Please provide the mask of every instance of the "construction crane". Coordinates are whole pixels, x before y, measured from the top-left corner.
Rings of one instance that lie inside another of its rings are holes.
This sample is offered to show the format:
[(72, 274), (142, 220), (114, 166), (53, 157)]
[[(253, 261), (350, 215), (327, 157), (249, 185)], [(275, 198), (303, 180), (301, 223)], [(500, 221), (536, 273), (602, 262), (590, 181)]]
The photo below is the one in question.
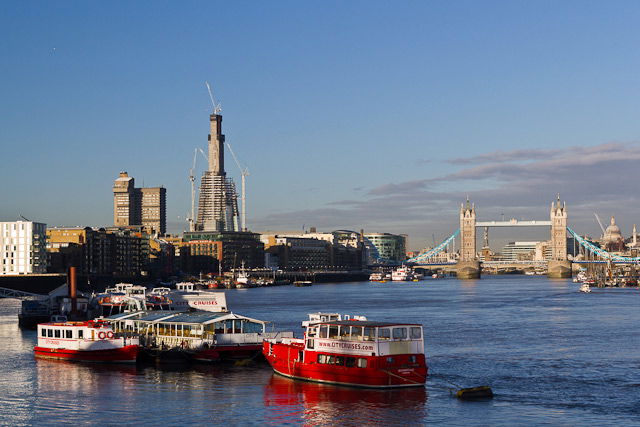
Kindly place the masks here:
[(594, 212), (595, 217), (602, 231), (602, 232), (603, 237), (605, 233), (605, 229), (602, 222), (601, 221), (598, 215)]
[(189, 231), (195, 231), (195, 174), (194, 176), (195, 171), (197, 158), (197, 154), (200, 152), (204, 158), (208, 161), (208, 157), (202, 149), (198, 147), (194, 149), (194, 154), (193, 159), (192, 166), (189, 172), (189, 178), (191, 185), (191, 217), (186, 219), (189, 223)]
[(214, 115), (215, 114), (219, 114), (222, 110), (221, 105), (220, 103), (216, 104), (216, 103), (213, 96), (211, 88), (208, 82), (206, 80), (205, 82), (209, 95), (212, 105)]
[(242, 231), (247, 231), (246, 224), (246, 177), (250, 175), (249, 171), (247, 167), (242, 167), (230, 144), (226, 143), (233, 158), (240, 171), (241, 175), (241, 187), (242, 185), (241, 194), (241, 205), (242, 209), (241, 216), (241, 227)]

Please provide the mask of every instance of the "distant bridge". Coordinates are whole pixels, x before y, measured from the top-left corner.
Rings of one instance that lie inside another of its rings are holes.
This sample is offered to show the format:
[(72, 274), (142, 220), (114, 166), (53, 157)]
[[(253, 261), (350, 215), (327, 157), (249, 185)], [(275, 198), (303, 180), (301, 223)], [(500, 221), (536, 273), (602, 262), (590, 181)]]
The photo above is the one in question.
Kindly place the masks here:
[[(506, 221), (476, 221), (476, 215), (475, 206), (468, 202), (462, 205), (460, 211), (460, 228), (435, 247), (405, 262), (423, 266), (442, 266), (456, 264), (460, 267), (464, 265), (464, 277), (469, 278), (478, 278), (481, 268), (476, 249), (476, 227), (488, 227), (533, 227), (542, 226), (549, 227), (551, 231), (551, 259), (542, 261), (482, 261), (483, 266), (505, 266), (510, 265), (527, 266), (547, 266), (551, 277), (569, 277), (571, 273), (571, 263), (580, 264), (602, 264), (606, 263), (623, 264), (640, 264), (640, 257), (627, 257), (611, 253), (597, 246), (583, 238), (567, 225), (567, 213), (566, 204), (561, 202), (559, 197), (551, 205), (550, 220), (521, 220), (513, 219)], [(460, 234), (460, 258), (457, 263), (444, 261), (438, 256), (450, 244), (455, 247), (455, 238)], [(583, 249), (587, 260), (568, 260), (567, 253), (567, 232)]]

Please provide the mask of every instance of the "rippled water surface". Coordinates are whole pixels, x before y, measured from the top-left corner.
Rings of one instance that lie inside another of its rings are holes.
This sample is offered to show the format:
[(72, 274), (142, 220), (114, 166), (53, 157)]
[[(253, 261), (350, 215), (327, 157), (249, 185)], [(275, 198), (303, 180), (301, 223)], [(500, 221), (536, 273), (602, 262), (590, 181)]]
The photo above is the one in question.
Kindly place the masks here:
[[(363, 390), (299, 382), (272, 375), (269, 366), (239, 367), (201, 364), (184, 367), (94, 365), (33, 359), (32, 349), (36, 339), (33, 331), (21, 331), (17, 325), (18, 300), (0, 300), (0, 425), (16, 425), (65, 423), (112, 425), (132, 423), (153, 425), (214, 424), (243, 425), (285, 424), (334, 425), (398, 425), (436, 423), (455, 425), (506, 425), (529, 424), (580, 425), (640, 425), (640, 289), (596, 289), (590, 294), (577, 293), (577, 286), (568, 281), (526, 276), (487, 276), (480, 281), (432, 280), (415, 283), (378, 283), (322, 284), (306, 288), (284, 287), (226, 291), (228, 305), (234, 312), (276, 323), (277, 328), (300, 332), (300, 323), (308, 313), (320, 310), (365, 315), (374, 320), (417, 322), (425, 325), (426, 351), (431, 372), (426, 387), (402, 390)], [(459, 402), (449, 394), (453, 388), (490, 384), (497, 396), (490, 402)]]

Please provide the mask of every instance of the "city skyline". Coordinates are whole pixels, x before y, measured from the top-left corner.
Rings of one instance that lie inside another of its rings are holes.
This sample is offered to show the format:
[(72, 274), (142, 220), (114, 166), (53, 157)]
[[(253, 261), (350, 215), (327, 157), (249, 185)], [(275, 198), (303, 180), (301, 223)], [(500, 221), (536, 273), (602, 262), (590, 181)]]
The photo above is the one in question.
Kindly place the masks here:
[[(614, 8), (596, 3), (572, 2), (529, 5), (495, 2), (479, 5), (463, 2), (452, 5), (410, 3), (395, 5), (359, 2), (318, 6), (289, 3), (269, 5), (179, 7), (134, 5), (66, 5), (3, 3), (0, 21), (3, 27), (5, 71), (0, 88), (5, 95), (0, 117), (0, 143), (10, 163), (1, 169), (0, 179), (13, 185), (3, 187), (0, 220), (11, 221), (21, 216), (50, 225), (110, 226), (112, 209), (110, 189), (115, 172), (127, 169), (142, 185), (167, 187), (167, 220), (170, 233), (186, 229), (190, 203), (188, 173), (194, 148), (207, 148), (207, 118), (212, 108), (203, 82), (208, 79), (222, 105), (227, 138), (252, 175), (247, 179), (248, 225), (254, 231), (302, 229), (303, 224), (325, 230), (345, 228), (408, 234), (412, 250), (445, 237), (457, 228), (457, 208), (468, 195), (478, 208), (478, 218), (489, 220), (504, 217), (544, 219), (557, 192), (568, 202), (570, 223), (579, 233), (601, 234), (592, 212), (604, 218), (615, 215), (625, 237), (640, 219), (637, 196), (631, 173), (640, 156), (637, 120), (639, 91), (635, 45), (640, 6), (630, 1)], [(228, 163), (226, 172), (239, 183), (239, 170)], [(514, 234), (505, 240), (528, 240), (529, 234)], [(201, 162), (195, 175), (199, 177), (206, 166)], [(57, 182), (66, 187), (64, 194), (56, 190)], [(166, 24), (160, 33), (155, 22)]]

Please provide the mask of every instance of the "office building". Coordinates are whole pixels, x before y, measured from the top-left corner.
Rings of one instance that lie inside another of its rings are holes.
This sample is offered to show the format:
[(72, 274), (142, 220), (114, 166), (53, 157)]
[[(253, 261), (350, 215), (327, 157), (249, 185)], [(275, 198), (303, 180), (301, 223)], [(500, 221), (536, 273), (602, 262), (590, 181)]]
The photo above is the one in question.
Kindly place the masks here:
[(387, 262), (395, 262), (393, 263), (403, 262), (406, 258), (406, 235), (396, 235), (388, 233), (364, 233), (365, 243), (368, 247), (371, 258), (370, 263)]
[(119, 176), (114, 182), (113, 190), (114, 198), (114, 226), (118, 227), (137, 226), (143, 226), (150, 233), (164, 235), (166, 232), (166, 189), (163, 187), (154, 187), (136, 188), (134, 178), (129, 176), (127, 172), (120, 172)]
[[(186, 247), (193, 248), (193, 255), (200, 257), (207, 255), (222, 262), (221, 268), (224, 272), (236, 268), (240, 268), (243, 262), (246, 268), (262, 268), (264, 265), (264, 245), (260, 240), (260, 234), (249, 232), (218, 232), (196, 231), (194, 232), (185, 232), (183, 237)], [(214, 244), (209, 244), (209, 242), (220, 242), (221, 246)], [(189, 266), (189, 261), (185, 263)]]

